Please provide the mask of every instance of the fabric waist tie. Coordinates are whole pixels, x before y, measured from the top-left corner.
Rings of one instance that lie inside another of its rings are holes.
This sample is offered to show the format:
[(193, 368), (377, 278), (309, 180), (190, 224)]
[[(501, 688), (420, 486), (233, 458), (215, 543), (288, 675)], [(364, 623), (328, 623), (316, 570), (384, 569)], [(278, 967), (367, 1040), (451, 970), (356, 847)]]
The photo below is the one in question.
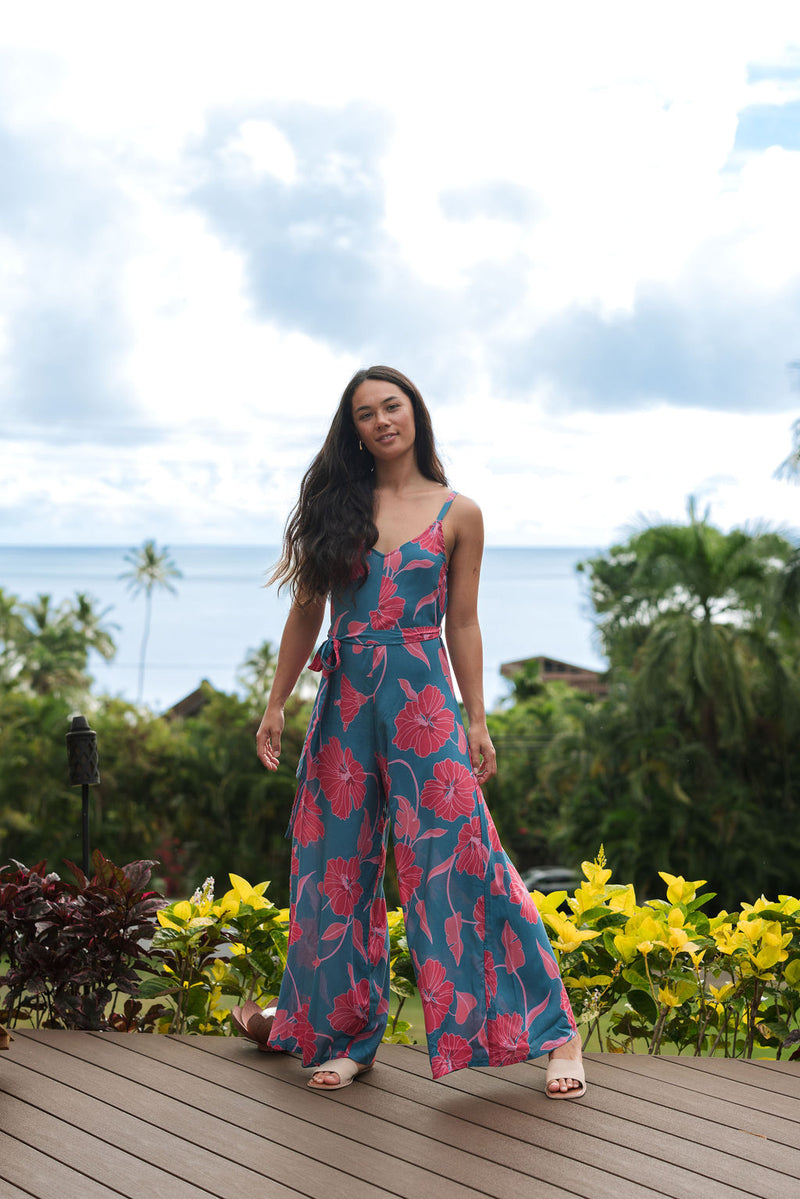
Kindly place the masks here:
[(329, 635), (319, 647), (309, 665), (310, 670), (320, 672), (326, 677), (340, 667), (340, 651), (342, 643), (366, 647), (406, 644), (441, 638), (441, 628), (437, 626), (413, 626), (405, 628), (397, 627), (384, 630), (371, 629), (368, 633), (334, 635)]

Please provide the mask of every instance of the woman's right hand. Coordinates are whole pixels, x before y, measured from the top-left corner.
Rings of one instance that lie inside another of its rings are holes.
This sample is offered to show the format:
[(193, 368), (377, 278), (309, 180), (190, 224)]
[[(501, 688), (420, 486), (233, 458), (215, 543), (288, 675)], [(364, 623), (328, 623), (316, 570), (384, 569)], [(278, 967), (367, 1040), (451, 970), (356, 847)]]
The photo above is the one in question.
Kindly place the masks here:
[(284, 727), (284, 717), (283, 708), (274, 708), (269, 704), (260, 723), (256, 736), (257, 754), (259, 759), (268, 770), (274, 771), (278, 769), (281, 744), (281, 737)]

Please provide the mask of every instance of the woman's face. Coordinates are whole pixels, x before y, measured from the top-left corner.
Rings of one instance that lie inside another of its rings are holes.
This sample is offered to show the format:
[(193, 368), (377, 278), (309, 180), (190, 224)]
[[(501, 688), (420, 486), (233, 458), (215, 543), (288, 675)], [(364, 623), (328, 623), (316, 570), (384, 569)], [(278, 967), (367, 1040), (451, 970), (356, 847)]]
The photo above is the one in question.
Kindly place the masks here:
[(415, 423), (412, 402), (404, 392), (393, 384), (382, 380), (367, 379), (357, 388), (352, 401), (352, 413), (356, 433), (366, 449), (370, 451), (377, 460), (392, 460), (415, 447)]

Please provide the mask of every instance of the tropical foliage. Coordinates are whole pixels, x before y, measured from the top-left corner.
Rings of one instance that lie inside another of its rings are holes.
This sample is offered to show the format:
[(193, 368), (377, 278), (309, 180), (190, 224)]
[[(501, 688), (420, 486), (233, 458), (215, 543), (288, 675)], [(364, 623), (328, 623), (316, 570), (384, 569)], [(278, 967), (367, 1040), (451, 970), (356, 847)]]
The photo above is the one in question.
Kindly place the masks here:
[[(30, 871), (18, 865), (0, 873), (0, 952), (9, 958), (10, 968), (0, 981), (5, 988), (0, 1019), (12, 1026), (24, 1020), (53, 1027), (133, 1029), (222, 1035), (232, 1032), (231, 1006), (251, 1000), (264, 1008), (277, 995), (286, 961), (290, 914), (267, 899), (268, 882), (252, 885), (240, 875), (230, 874), (231, 888), (217, 901), (210, 877), (191, 897), (168, 904), (143, 890), (151, 863), (141, 862), (118, 868), (95, 854), (96, 877), (89, 881), (73, 866), (79, 885), (64, 884), (41, 865)], [(602, 850), (594, 862), (583, 862), (584, 881), (572, 895), (532, 893), (542, 918), (546, 922), (586, 1047), (609, 1051), (679, 1052), (749, 1058), (757, 1054), (800, 1057), (800, 935), (800, 899), (785, 894), (770, 902), (763, 896), (730, 912), (704, 913), (714, 894), (698, 894), (703, 883), (660, 871), (666, 894), (639, 905), (633, 885), (612, 883)], [(404, 1003), (416, 990), (401, 910), (389, 912), (391, 977), (394, 1000), (385, 1039), (408, 1043), (415, 1032), (400, 1016)], [(130, 995), (119, 1012), (115, 1000), (121, 993)], [(142, 947), (148, 933), (153, 937), (148, 951)], [(134, 969), (149, 976), (139, 983)]]

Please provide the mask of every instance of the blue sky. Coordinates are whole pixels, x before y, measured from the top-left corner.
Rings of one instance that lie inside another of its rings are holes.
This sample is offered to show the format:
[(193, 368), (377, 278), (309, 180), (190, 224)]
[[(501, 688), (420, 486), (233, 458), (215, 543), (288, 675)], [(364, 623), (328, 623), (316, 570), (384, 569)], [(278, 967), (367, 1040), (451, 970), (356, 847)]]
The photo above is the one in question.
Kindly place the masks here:
[(795, 3), (406, 3), (401, 12), (361, 3), (97, 4), (32, 3), (5, 14), (0, 37), (0, 432), (0, 544), (134, 544), (151, 535), (164, 542), (274, 543), (347, 378), (358, 366), (385, 361), (407, 371), (426, 396), (453, 484), (482, 503), (490, 544), (607, 545), (641, 514), (679, 519), (695, 493), (724, 527), (759, 519), (800, 527), (800, 490), (771, 477), (791, 446), (790, 427), (800, 408), (800, 240), (800, 11)]

